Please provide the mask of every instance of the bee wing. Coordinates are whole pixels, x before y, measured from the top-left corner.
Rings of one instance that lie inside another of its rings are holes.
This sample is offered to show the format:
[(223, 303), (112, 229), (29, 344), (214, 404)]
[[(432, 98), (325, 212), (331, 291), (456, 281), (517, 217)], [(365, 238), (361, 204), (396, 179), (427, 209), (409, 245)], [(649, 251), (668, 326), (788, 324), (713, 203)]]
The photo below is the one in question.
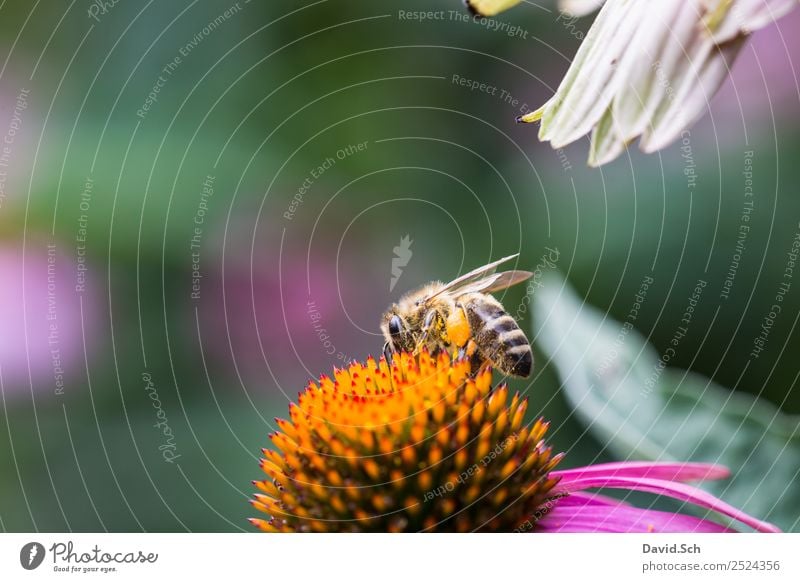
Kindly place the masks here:
[[(494, 272), (499, 265), (515, 258), (519, 256), (519, 252), (478, 268), (454, 280), (447, 284), (433, 295), (427, 298), (431, 299), (443, 293), (454, 294), (462, 294), (483, 289), (487, 287), (487, 282), (491, 285), (504, 275), (504, 273), (496, 274)], [(510, 271), (507, 273), (515, 273), (518, 271)], [(510, 285), (505, 285), (502, 289)], [(476, 289), (471, 288), (476, 285)]]
[(518, 271), (516, 270), (497, 273), (450, 291), (451, 294), (461, 295), (478, 292), (490, 293), (505, 289), (529, 279), (534, 273), (527, 271)]
[(497, 274), (495, 280), (487, 286), (479, 290), (486, 293), (491, 293), (505, 289), (523, 282), (532, 277), (533, 273), (529, 271), (514, 270), (512, 271), (508, 271)]

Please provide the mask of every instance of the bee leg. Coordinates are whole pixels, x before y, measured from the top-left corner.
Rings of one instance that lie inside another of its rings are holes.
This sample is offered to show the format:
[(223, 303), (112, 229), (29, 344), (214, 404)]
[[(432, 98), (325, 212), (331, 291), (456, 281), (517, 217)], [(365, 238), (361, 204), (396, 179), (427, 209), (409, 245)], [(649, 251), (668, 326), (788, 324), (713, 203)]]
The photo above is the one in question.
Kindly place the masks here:
[(426, 314), (422, 326), (422, 333), (416, 343), (414, 353), (418, 354), (427, 343), (430, 331), (433, 327), (439, 313), (435, 309), (431, 309)]
[[(446, 321), (446, 331), (451, 344), (460, 348), (476, 350), (478, 347), (470, 348), (468, 343), (472, 341), (471, 337), (472, 333), (470, 325), (466, 314), (464, 308), (461, 304), (456, 304)], [(470, 352), (468, 355), (472, 355)]]
[(389, 342), (385, 342), (383, 349), (383, 354), (387, 363), (391, 368), (393, 356), (394, 352)]
[(478, 347), (474, 340), (470, 339), (463, 345), (459, 348), (457, 353), (459, 358), (473, 358), (476, 354), (478, 350)]
[(488, 360), (482, 360), (478, 365), (478, 369), (473, 373), (476, 375), (481, 373), (491, 368), (491, 362)]
[(464, 305), (460, 303), (456, 303), (454, 308), (451, 312), (446, 321), (446, 330), (450, 343), (457, 348), (453, 355), (459, 359), (468, 359), (470, 362), (470, 369), (473, 376), (477, 371), (481, 360), (479, 354), (479, 347), (472, 335), (472, 331)]
[(471, 375), (476, 376), (483, 371), (492, 365), (491, 360), (484, 358), (479, 351), (479, 347), (476, 341), (472, 339), (470, 339), (466, 346), (466, 356), (469, 358), (471, 366)]

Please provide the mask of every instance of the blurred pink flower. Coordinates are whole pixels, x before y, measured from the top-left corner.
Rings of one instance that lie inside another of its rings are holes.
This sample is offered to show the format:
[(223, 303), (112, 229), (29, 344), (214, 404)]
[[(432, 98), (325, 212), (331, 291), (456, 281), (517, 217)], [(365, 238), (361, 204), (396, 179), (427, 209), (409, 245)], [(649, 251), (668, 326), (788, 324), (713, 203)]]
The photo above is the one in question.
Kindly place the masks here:
[(412, 276), (408, 272), (395, 292), (389, 292), (393, 256), (392, 251), (398, 239), (391, 238), (376, 253), (373, 235), (369, 226), (361, 238), (352, 233), (340, 244), (341, 233), (326, 226), (317, 230), (311, 244), (308, 238), (314, 224), (293, 223), (288, 235), (281, 239), (280, 214), (261, 214), (239, 212), (224, 230), (218, 224), (203, 241), (200, 294), (189, 306), (194, 321), (196, 309), (198, 322), (191, 321), (194, 336), (199, 332), (203, 353), (209, 365), (239, 375), (246, 384), (279, 391), (281, 385), (295, 385), (301, 375), (312, 378), (316, 369), (333, 366), (343, 367), (362, 351), (379, 355), (383, 344), (379, 325), (381, 314)]
[(322, 345), (313, 334), (309, 310), (316, 310), (331, 323), (337, 308), (335, 295), (308, 296), (305, 264), (301, 260), (285, 266), (282, 276), (276, 266), (256, 265), (253, 270), (242, 261), (231, 260), (226, 263), (224, 274), (216, 261), (204, 281), (199, 313), (201, 338), (206, 355), (216, 363), (232, 361), (249, 375), (258, 371), (263, 378), (265, 364), (280, 371), (287, 364), (298, 366), (295, 351), (302, 357), (319, 352)]
[[(3, 274), (3, 283), (0, 287), (0, 381), (5, 397), (22, 396), (32, 386), (37, 392), (59, 396), (67, 394), (76, 382), (84, 383), (84, 344), (81, 315), (81, 298), (77, 291), (78, 273), (76, 262), (58, 249), (56, 245), (30, 241), (24, 254), (20, 245), (0, 246), (0, 270)], [(87, 281), (82, 290), (85, 315), (94, 306)], [(90, 329), (87, 324), (87, 342)]]
[(203, 277), (201, 298), (197, 305), (200, 337), (205, 356), (213, 366), (235, 366), (245, 380), (258, 381), (261, 385), (296, 381), (299, 371), (311, 377), (312, 371), (321, 367), (346, 365), (363, 350), (379, 353), (383, 342), (379, 335), (379, 318), (387, 300), (383, 295), (369, 292), (380, 284), (381, 288), (388, 287), (388, 273), (362, 271), (360, 257), (350, 257), (337, 268), (335, 260), (317, 255), (307, 264), (305, 255), (289, 254), (281, 261), (260, 260), (251, 268), (246, 256), (230, 254), (223, 273), (218, 260), (206, 267), (210, 270)]

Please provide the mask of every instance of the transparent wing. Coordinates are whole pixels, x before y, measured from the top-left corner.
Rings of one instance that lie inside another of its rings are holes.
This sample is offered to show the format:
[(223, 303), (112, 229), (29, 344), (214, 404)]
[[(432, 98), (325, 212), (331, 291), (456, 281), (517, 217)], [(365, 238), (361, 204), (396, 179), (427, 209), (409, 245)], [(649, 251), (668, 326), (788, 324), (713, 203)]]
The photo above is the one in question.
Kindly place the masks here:
[(501, 273), (495, 273), (496, 267), (519, 256), (517, 253), (476, 269), (454, 280), (447, 284), (435, 294), (427, 299), (431, 299), (444, 293), (455, 295), (481, 291), (490, 292), (506, 288), (529, 278), (531, 273), (524, 271), (509, 271)]
[(463, 295), (478, 292), (490, 293), (505, 289), (529, 279), (534, 274), (527, 271), (505, 271), (507, 272), (497, 273), (447, 292), (452, 295)]
[[(533, 272), (518, 270), (499, 273), (493, 276), (491, 281), (485, 281), (486, 285), (476, 289), (472, 292), (478, 291), (490, 293), (502, 290), (513, 286), (523, 282), (533, 276)], [(483, 282), (477, 281), (475, 286)]]

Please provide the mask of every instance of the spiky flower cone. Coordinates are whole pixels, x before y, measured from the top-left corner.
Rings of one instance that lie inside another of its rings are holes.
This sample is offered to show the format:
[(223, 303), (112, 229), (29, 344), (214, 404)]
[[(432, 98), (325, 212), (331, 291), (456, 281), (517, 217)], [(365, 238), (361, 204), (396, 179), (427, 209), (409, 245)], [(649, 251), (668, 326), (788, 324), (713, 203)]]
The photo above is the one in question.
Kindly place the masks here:
[(390, 368), (383, 359), (378, 363), (372, 358), (335, 372), (334, 379), (322, 375), (319, 384), (311, 383), (290, 408), (290, 420), (277, 420), (280, 430), (270, 436), (277, 450), (265, 450), (261, 466), (269, 478), (255, 483), (261, 491), (252, 503), (271, 518), (250, 520), (263, 531), (511, 531), (535, 516), (558, 480), (547, 476), (560, 460), (542, 440), (549, 425), (540, 420), (527, 427), (523, 425), (527, 402), (515, 394), (511, 399), (506, 385), (491, 390), (491, 371), (480, 372), (474, 379), (469, 377), (469, 361), (452, 361), (445, 353), (435, 359), (424, 353), (417, 357), (400, 353)]

